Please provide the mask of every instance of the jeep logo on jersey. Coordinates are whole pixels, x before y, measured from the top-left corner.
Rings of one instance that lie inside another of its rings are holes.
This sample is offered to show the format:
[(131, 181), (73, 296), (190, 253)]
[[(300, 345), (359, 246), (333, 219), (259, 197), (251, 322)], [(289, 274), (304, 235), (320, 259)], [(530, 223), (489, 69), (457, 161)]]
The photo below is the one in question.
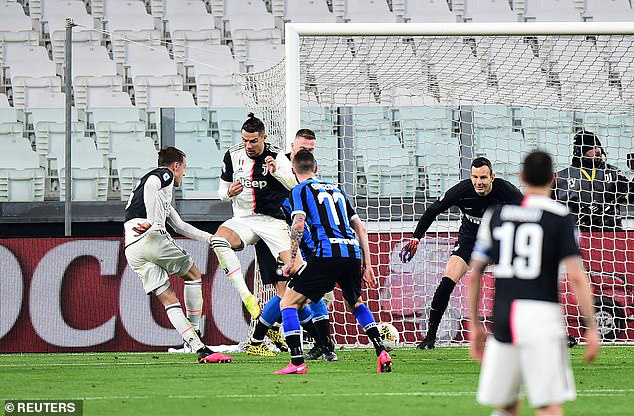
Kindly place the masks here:
[(244, 187), (249, 188), (254, 188), (263, 189), (267, 187), (268, 183), (266, 180), (250, 180), (246, 178), (239, 178), (238, 180)]

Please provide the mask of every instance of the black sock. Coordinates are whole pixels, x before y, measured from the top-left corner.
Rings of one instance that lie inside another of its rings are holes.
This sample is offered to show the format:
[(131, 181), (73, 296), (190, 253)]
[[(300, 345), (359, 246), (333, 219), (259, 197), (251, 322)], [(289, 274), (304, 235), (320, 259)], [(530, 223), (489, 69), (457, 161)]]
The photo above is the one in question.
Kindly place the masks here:
[(378, 326), (374, 326), (366, 329), (366, 334), (371, 341), (375, 349), (377, 357), (383, 351), (385, 350), (384, 344), (379, 331)]
[(313, 339), (316, 345), (323, 347), (321, 344), (318, 333), (316, 327), (312, 319), (306, 322), (301, 324), (303, 328)]
[(285, 338), (290, 351), (291, 357), (291, 363), (295, 365), (299, 365), (305, 362), (304, 361), (303, 352), (301, 346), (300, 335), (287, 335)]
[(330, 336), (330, 322), (328, 318), (324, 319), (321, 319), (315, 322), (314, 323), (318, 337), (319, 344), (325, 351), (330, 352), (334, 352), (334, 344)]
[(442, 279), (434, 294), (431, 304), (431, 308), (429, 316), (429, 327), (427, 335), (427, 338), (431, 338), (435, 339), (437, 335), (437, 331), (441, 320), (448, 305), (451, 294), (456, 284), (453, 280), (445, 276)]
[(270, 328), (269, 326), (264, 323), (260, 320), (258, 320), (255, 327), (252, 337), (252, 342), (256, 344), (263, 342), (267, 332)]

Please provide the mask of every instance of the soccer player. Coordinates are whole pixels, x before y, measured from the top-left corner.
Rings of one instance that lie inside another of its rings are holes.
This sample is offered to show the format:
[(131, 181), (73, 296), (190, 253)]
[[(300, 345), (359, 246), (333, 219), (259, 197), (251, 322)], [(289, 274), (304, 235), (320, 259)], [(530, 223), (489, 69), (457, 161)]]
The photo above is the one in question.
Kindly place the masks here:
[[(472, 336), (470, 352), (473, 358), (482, 362), (477, 399), (482, 404), (497, 406), (495, 415), (502, 416), (519, 414), (519, 389), (524, 385), (530, 402), (536, 409), (536, 415), (554, 416), (563, 414), (562, 402), (574, 399), (576, 395), (569, 359), (566, 350), (566, 331), (558, 294), (559, 279), (558, 270), (561, 262), (565, 267), (587, 327), (585, 359), (589, 362), (593, 361), (599, 350), (599, 338), (594, 320), (594, 309), (587, 276), (583, 268), (575, 231), (575, 220), (566, 207), (548, 198), (554, 177), (550, 155), (541, 151), (534, 151), (524, 159), (521, 176), (527, 194), (520, 205), (509, 205), (489, 209), (484, 216), (479, 230), (471, 264), (473, 270), (469, 290), (469, 307)], [(493, 334), (485, 340), (485, 330), (478, 318), (480, 283), (483, 270), (490, 263), (495, 265), (495, 291), (493, 325)]]
[[(298, 311), (308, 299), (318, 301), (338, 283), (347, 305), (373, 344), (378, 358), (377, 372), (388, 372), (392, 369), (390, 356), (385, 349), (378, 328), (370, 311), (361, 301), (361, 277), (371, 288), (376, 288), (377, 284), (371, 264), (367, 233), (363, 224), (352, 208), (345, 194), (334, 184), (316, 179), (316, 163), (312, 153), (302, 149), (293, 158), (293, 169), (300, 183), (292, 190), (290, 200), (293, 218), (291, 230), (291, 260), (283, 267), (283, 273), (289, 277), (306, 222), (309, 226), (316, 245), (315, 253), (308, 261), (306, 267), (291, 278), (280, 304), (282, 311), (284, 334), (291, 353), (291, 363), (274, 374), (307, 374), (300, 339), (300, 325)], [(359, 240), (353, 234), (353, 228)]]
[(489, 207), (511, 203), (519, 203), (523, 197), (522, 193), (511, 183), (501, 178), (496, 178), (490, 161), (483, 157), (477, 157), (472, 161), (470, 179), (464, 179), (450, 189), (438, 200), (433, 203), (422, 215), (413, 234), (413, 238), (404, 246), (400, 254), (401, 261), (405, 263), (411, 260), (416, 253), (420, 240), (438, 215), (453, 206), (459, 207), (462, 215), (462, 219), (457, 242), (446, 265), (443, 277), (433, 296), (429, 317), (428, 332), (424, 340), (416, 347), (420, 349), (433, 349), (435, 345), (439, 324), (448, 305), (452, 291), (463, 275), (467, 272), (471, 254), (475, 243), (477, 231), (483, 215)]
[[(181, 185), (186, 166), (186, 155), (181, 151), (173, 147), (167, 147), (158, 153), (158, 168), (152, 170), (143, 176), (131, 194), (125, 209), (125, 255), (129, 265), (140, 276), (145, 292), (156, 296), (161, 302), (173, 327), (178, 330), (186, 344), (197, 353), (199, 363), (220, 362), (230, 362), (232, 357), (218, 353), (214, 353), (200, 341), (199, 326), (203, 303), (201, 280), (201, 273), (194, 263), (191, 256), (178, 246), (166, 230), (166, 224), (170, 225), (175, 231), (186, 237), (209, 243), (211, 238), (210, 234), (200, 230), (183, 221), (171, 205), (173, 187)], [(184, 299), (188, 317), (183, 314), (181, 305), (168, 279), (170, 274), (177, 274), (185, 280)]]
[[(280, 266), (264, 242), (260, 241), (255, 245), (257, 260), (263, 284), (275, 285), (276, 294), (266, 305), (257, 323), (252, 336), (245, 348), (246, 355), (275, 356), (264, 341), (266, 335), (282, 351), (288, 351), (288, 348), (281, 335), (278, 326), (281, 321), (281, 314), (279, 306), (280, 300), (283, 295), (288, 277), (278, 273)], [(304, 356), (308, 360), (314, 360), (323, 356), (326, 361), (337, 361), (337, 356), (334, 350), (335, 346), (330, 337), (330, 324), (327, 307), (322, 299), (317, 302), (305, 305), (306, 311), (302, 311), (302, 326), (314, 338), (315, 346)], [(311, 129), (299, 129), (291, 145), (291, 152), (286, 155), (291, 161), (299, 150), (304, 149), (314, 154), (316, 143), (316, 135)], [(313, 254), (315, 245), (308, 229), (305, 228), (299, 247), (304, 262)], [(282, 206), (288, 224), (292, 225), (290, 201), (286, 199)], [(275, 171), (275, 164), (271, 164), (270, 170)]]
[[(225, 273), (239, 294), (246, 308), (254, 319), (260, 317), (261, 311), (257, 297), (251, 293), (245, 282), (240, 263), (234, 251), (263, 240), (275, 258), (285, 263), (290, 257), (289, 228), (283, 218), (281, 206), (289, 191), (298, 182), (292, 173), (290, 163), (280, 149), (265, 142), (266, 137), (264, 124), (250, 112), (241, 129), (242, 142), (229, 148), (224, 157), (220, 184), (218, 193), (221, 200), (232, 201), (233, 217), (222, 224), (211, 239), (211, 244)], [(273, 171), (268, 169), (274, 162), (277, 168)]]

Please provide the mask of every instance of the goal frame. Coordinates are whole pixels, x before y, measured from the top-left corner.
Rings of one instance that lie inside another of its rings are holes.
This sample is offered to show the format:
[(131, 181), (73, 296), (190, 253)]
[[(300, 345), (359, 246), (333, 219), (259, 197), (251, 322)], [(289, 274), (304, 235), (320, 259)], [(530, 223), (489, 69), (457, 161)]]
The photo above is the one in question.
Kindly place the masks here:
[(293, 139), (296, 131), (300, 128), (300, 36), (361, 36), (365, 35), (378, 36), (527, 36), (550, 35), (634, 35), (634, 22), (534, 22), (528, 23), (511, 23), (325, 23), (286, 23), (285, 28), (285, 82), (286, 146), (290, 148), (290, 143)]

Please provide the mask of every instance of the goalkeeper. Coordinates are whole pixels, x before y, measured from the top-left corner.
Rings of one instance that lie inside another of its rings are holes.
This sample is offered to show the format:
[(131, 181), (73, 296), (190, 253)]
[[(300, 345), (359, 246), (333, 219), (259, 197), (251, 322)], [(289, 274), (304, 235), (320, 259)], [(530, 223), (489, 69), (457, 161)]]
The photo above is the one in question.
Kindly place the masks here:
[(445, 268), (444, 275), (433, 296), (428, 324), (428, 332), (424, 340), (418, 345), (417, 349), (433, 349), (435, 345), (439, 324), (448, 305), (452, 291), (461, 278), (468, 270), (468, 266), (482, 217), (488, 208), (499, 205), (521, 203), (523, 195), (512, 183), (500, 178), (496, 178), (490, 161), (482, 156), (472, 160), (470, 179), (464, 179), (451, 188), (428, 208), (420, 219), (412, 237), (402, 249), (400, 255), (401, 261), (405, 263), (410, 261), (416, 253), (420, 240), (438, 215), (453, 206), (459, 207), (462, 215), (462, 220), (457, 241)]

